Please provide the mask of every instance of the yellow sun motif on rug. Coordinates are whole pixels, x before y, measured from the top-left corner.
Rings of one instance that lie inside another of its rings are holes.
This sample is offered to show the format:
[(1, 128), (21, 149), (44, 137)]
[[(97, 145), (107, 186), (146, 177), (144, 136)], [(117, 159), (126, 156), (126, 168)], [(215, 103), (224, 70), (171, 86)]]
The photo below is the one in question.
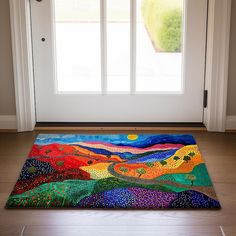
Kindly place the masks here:
[(131, 134), (126, 137), (130, 140), (134, 140), (138, 139), (138, 135), (132, 134)]

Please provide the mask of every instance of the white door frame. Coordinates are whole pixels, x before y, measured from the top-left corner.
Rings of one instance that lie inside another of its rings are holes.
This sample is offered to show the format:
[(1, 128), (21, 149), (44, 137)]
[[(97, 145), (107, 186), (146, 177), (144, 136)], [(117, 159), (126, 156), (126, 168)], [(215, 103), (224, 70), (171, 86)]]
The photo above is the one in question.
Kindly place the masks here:
[(32, 54), (31, 35), (30, 10), (30, 4), (29, 0), (10, 0), (10, 13), (11, 33), (12, 43), (13, 65), (14, 76), (15, 94), (16, 107), (17, 127), (18, 132), (27, 131), (32, 131), (34, 128), (36, 122), (35, 107), (34, 89), (33, 68)]
[[(228, 70), (229, 44), (230, 26), (231, 0), (208, 0), (208, 23), (207, 42), (206, 65), (205, 87), (208, 91), (208, 106), (204, 110), (204, 123), (208, 131), (214, 131), (225, 132), (227, 92)], [(16, 105), (17, 129), (20, 132), (33, 130), (36, 122), (35, 108), (34, 85), (32, 55), (31, 28), (30, 19), (30, 0), (9, 0), (10, 4), (10, 15), (12, 40), (13, 62)]]
[(209, 0), (208, 13), (208, 25), (207, 40), (206, 63), (205, 89), (208, 90), (208, 106), (204, 110), (204, 123), (206, 126), (208, 131), (215, 131), (224, 132), (226, 128), (226, 118), (227, 96), (228, 74), (229, 45), (230, 33), (231, 5), (231, 0)]

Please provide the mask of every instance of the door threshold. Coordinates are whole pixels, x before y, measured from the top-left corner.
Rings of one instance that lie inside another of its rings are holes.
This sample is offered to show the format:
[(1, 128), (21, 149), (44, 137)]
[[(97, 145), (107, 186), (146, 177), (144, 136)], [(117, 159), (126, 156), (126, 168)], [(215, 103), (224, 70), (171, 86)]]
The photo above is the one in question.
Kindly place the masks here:
[(99, 130), (106, 131), (133, 131), (131, 130), (138, 131), (193, 131), (206, 131), (206, 128), (203, 123), (198, 122), (192, 123), (188, 122), (182, 123), (184, 122), (177, 122), (173, 123), (165, 122), (37, 122), (35, 128), (36, 131), (55, 131), (59, 130), (64, 131), (94, 131)]

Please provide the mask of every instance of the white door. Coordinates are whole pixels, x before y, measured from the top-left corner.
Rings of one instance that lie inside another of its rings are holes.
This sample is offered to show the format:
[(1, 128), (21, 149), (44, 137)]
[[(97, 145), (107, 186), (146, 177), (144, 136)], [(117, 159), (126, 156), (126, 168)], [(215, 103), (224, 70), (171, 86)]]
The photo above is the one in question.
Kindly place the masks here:
[(202, 122), (203, 109), (204, 74), (207, 8), (207, 0), (51, 0), (31, 0), (32, 29), (36, 103), (37, 122)]

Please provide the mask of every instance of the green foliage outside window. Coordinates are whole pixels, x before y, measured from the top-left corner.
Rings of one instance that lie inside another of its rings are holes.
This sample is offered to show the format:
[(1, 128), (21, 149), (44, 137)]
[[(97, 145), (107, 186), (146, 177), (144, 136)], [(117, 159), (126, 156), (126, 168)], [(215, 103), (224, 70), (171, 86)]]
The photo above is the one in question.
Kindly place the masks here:
[(144, 21), (145, 26), (156, 50), (156, 51), (169, 52), (178, 52), (181, 50), (182, 34), (183, 0), (143, 0), (142, 5), (142, 13)]

